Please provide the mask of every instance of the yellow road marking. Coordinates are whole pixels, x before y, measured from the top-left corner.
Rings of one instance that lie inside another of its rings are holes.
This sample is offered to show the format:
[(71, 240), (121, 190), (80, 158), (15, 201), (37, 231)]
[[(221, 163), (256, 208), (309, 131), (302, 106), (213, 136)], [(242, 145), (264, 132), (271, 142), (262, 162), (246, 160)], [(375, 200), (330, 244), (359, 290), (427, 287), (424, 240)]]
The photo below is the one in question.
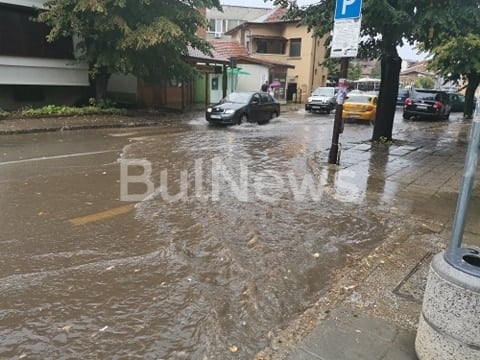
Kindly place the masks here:
[(81, 217), (74, 218), (69, 220), (70, 223), (76, 226), (83, 225), (94, 222), (106, 219), (120, 215), (125, 214), (129, 212), (134, 208), (135, 204), (130, 204), (115, 208), (89, 215)]

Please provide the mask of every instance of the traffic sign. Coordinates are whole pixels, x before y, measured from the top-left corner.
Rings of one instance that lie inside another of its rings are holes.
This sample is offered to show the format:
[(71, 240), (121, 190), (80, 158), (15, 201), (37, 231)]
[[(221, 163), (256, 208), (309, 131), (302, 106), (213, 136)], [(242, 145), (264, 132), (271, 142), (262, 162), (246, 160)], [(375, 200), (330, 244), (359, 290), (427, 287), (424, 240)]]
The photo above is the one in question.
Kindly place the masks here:
[(361, 18), (356, 19), (350, 19), (338, 20), (334, 21), (333, 33), (331, 45), (331, 52), (330, 57), (334, 58), (349, 57), (356, 57), (358, 52), (358, 45), (360, 36), (361, 24)]
[(336, 3), (335, 15), (334, 19), (337, 20), (359, 18), (361, 15), (362, 0), (337, 0)]

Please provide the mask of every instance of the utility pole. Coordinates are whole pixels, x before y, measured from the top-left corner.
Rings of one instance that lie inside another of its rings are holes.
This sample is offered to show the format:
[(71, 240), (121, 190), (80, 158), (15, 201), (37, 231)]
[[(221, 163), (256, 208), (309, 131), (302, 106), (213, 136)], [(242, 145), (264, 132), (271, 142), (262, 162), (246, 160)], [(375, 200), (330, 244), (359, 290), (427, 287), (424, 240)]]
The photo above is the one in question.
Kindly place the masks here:
[(338, 153), (339, 145), (339, 137), (343, 130), (343, 119), (342, 121), (343, 103), (346, 96), (347, 86), (346, 81), (348, 73), (349, 59), (348, 57), (342, 57), (341, 60), (339, 76), (339, 91), (337, 97), (337, 101), (335, 111), (334, 125), (333, 130), (331, 147), (329, 152), (328, 163), (333, 164), (339, 164), (339, 157)]

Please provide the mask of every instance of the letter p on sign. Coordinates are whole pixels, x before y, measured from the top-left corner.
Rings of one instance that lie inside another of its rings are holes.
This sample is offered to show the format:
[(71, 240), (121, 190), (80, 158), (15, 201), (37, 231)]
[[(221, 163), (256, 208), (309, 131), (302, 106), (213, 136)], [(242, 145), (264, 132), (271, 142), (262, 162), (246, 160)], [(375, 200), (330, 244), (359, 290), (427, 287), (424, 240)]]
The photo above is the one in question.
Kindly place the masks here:
[(351, 19), (360, 18), (362, 2), (362, 0), (337, 0), (336, 5), (335, 16), (334, 20)]
[(341, 11), (342, 15), (346, 15), (347, 11), (347, 7), (352, 5), (357, 0), (343, 0), (342, 13)]

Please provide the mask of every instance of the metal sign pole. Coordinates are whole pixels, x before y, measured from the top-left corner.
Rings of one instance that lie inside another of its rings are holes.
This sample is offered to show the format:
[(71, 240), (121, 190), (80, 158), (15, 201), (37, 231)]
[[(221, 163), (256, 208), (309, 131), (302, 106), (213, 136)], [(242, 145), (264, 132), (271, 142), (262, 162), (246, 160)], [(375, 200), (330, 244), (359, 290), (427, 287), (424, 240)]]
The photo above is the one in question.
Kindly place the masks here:
[[(337, 97), (337, 101), (335, 110), (334, 125), (333, 130), (331, 147), (329, 152), (328, 163), (340, 165), (340, 158), (338, 154), (339, 146), (339, 136), (343, 131), (343, 121), (342, 116), (343, 108), (343, 104), (346, 94), (345, 95), (346, 89), (341, 88)], [(340, 77), (342, 79), (346, 79), (348, 72), (349, 58), (341, 58)]]
[(474, 183), (474, 179), (477, 167), (478, 161), (480, 142), (480, 115), (477, 110), (475, 118), (472, 124), (471, 139), (467, 151), (463, 178), (457, 203), (456, 211), (453, 224), (452, 235), (450, 246), (450, 249), (459, 248), (461, 247), (469, 204)]

